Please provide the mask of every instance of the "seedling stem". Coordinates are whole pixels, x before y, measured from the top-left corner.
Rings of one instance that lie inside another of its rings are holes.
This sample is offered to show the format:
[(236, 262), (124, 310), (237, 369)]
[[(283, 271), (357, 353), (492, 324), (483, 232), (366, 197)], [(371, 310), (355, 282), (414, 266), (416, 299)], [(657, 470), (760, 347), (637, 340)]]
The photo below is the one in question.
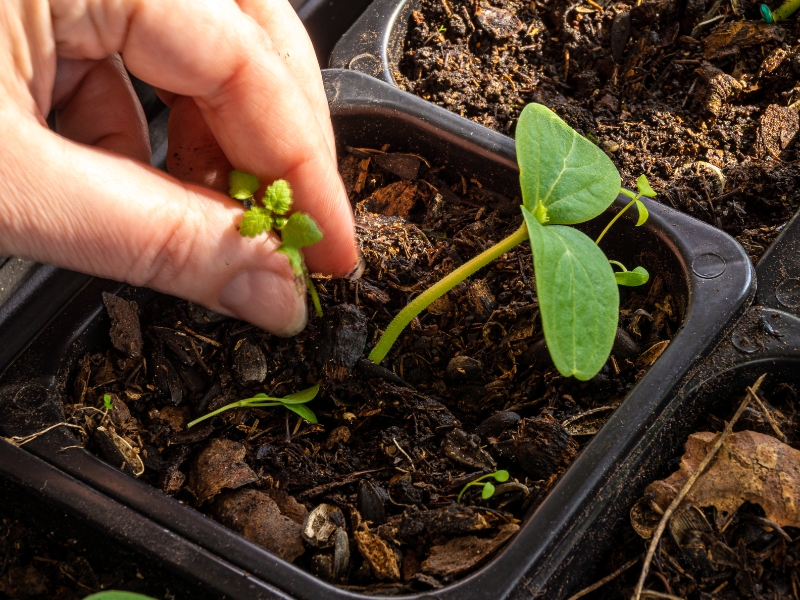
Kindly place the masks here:
[(472, 259), (449, 274), (416, 297), (404, 308), (397, 315), (389, 325), (378, 342), (369, 355), (369, 360), (377, 364), (382, 361), (406, 326), (428, 306), (461, 282), (494, 260), (528, 239), (528, 232), (527, 227), (524, 223), (519, 229), (498, 243)]

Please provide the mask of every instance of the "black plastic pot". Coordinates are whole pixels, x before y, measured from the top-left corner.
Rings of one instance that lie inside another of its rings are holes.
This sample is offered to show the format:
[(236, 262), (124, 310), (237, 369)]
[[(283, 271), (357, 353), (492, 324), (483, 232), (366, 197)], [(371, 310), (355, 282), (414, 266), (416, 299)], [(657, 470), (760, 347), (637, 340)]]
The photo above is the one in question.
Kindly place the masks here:
[(333, 49), (329, 63), (331, 68), (354, 70), (377, 78), (395, 86), (393, 73), (402, 54), (402, 47), (407, 31), (409, 15), (419, 6), (420, 0), (374, 0), (361, 16), (342, 37)]
[(323, 67), (327, 65), (328, 59), (334, 46), (347, 29), (354, 23), (370, 3), (371, 0), (307, 0), (297, 11), (307, 30), (313, 42), (319, 63)]
[(62, 472), (26, 451), (0, 441), (0, 513), (3, 517), (20, 519), (27, 526), (46, 531), (59, 539), (70, 540), (70, 551), (88, 555), (106, 565), (133, 560), (142, 574), (144, 591), (154, 594), (168, 590), (175, 598), (200, 600), (249, 599), (269, 600), (289, 598), (276, 589), (251, 577), (241, 569), (233, 566), (174, 533)]
[[(637, 449), (617, 466), (613, 482), (597, 498), (598, 507), (607, 509), (588, 512), (583, 520), (583, 537), (562, 557), (549, 559), (528, 583), (531, 590), (546, 590), (546, 596), (555, 598), (568, 597), (606, 574), (606, 561), (615, 532), (629, 525), (629, 511), (651, 481), (665, 477), (675, 470), (689, 435), (696, 432), (709, 413), (721, 415), (733, 414), (745, 391), (763, 373), (769, 374), (765, 382), (800, 384), (800, 212), (786, 226), (779, 237), (763, 256), (756, 269), (759, 288), (754, 304), (725, 336), (710, 356), (695, 367), (691, 376), (679, 389), (667, 408), (647, 430)], [(590, 598), (605, 598), (602, 588)]]
[[(726, 234), (664, 206), (650, 202), (651, 219), (641, 228), (628, 227), (604, 248), (610, 255), (632, 264), (640, 264), (663, 277), (683, 317), (683, 325), (669, 346), (510, 542), (490, 563), (460, 582), (417, 597), (447, 599), (493, 599), (527, 595), (528, 582), (569, 556), (578, 538), (597, 514), (613, 510), (620, 466), (637, 453), (651, 426), (667, 408), (676, 390), (699, 358), (708, 353), (754, 294), (753, 270), (743, 249)], [(374, 148), (389, 143), (393, 150), (417, 153), (476, 178), (491, 189), (514, 199), (519, 193), (513, 141), (369, 77), (350, 71), (331, 70), (324, 73), (338, 144)], [(29, 443), (26, 448), (72, 476), (183, 538), (297, 599), (337, 599), (366, 597), (331, 586), (273, 555), (190, 508), (114, 468), (82, 449), (61, 450), (77, 443), (67, 428), (59, 427)], [(147, 292), (96, 279), (71, 302), (0, 377), (0, 427), (4, 435), (26, 435), (63, 420), (62, 394), (77, 359), (87, 351), (108, 344), (108, 320), (99, 294), (105, 290), (146, 301)], [(588, 225), (587, 231), (598, 230), (608, 217)], [(620, 210), (621, 201), (609, 210)]]

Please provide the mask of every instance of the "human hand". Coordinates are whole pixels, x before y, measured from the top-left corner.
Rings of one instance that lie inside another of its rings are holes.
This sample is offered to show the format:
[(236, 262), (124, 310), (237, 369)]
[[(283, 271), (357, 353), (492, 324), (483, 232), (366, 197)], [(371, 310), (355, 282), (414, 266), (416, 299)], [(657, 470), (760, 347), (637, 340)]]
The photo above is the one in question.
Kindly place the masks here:
[[(0, 3), (0, 178), (0, 254), (22, 256), (175, 294), (280, 334), (294, 334), (306, 324), (306, 301), (297, 294), (294, 277), (285, 257), (276, 253), (278, 237), (243, 239), (235, 228), (243, 212), (240, 204), (206, 185), (220, 188), (229, 163), (266, 181), (281, 177), (289, 181), (295, 193), (295, 208), (313, 216), (326, 234), (322, 242), (305, 250), (309, 269), (342, 276), (357, 263), (351, 211), (336, 168), (332, 132), (316, 59), (300, 23), (286, 0), (98, 0), (89, 4), (63, 0), (17, 0)], [(117, 52), (134, 75), (158, 88), (173, 110), (170, 125), (170, 168), (183, 182), (150, 168), (146, 123)], [(45, 119), (52, 109), (58, 134), (48, 131)], [(190, 153), (203, 143), (205, 151)]]

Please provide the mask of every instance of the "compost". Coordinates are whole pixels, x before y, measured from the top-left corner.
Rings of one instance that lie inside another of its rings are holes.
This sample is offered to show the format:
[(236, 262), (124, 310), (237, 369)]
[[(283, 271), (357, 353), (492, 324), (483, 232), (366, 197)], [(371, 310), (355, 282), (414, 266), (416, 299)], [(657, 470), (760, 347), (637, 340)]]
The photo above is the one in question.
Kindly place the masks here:
[(402, 56), (393, 73), (399, 87), (511, 137), (523, 105), (534, 101), (546, 105), (607, 152), (622, 173), (624, 185), (631, 187), (643, 172), (659, 194), (657, 200), (719, 228), (736, 238), (756, 262), (793, 213), (800, 176), (797, 145), (800, 60), (796, 19), (770, 24), (762, 22), (758, 2), (747, 0), (645, 0), (634, 3), (599, 1), (423, 0), (410, 17)]

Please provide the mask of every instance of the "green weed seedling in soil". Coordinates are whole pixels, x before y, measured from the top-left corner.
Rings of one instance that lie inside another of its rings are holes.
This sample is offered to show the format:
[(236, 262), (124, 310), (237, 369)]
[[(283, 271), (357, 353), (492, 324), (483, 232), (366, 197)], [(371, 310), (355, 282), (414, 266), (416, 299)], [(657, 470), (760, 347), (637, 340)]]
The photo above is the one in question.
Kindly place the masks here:
[(495, 487), (491, 481), (482, 481), (488, 478), (494, 478), (497, 482), (502, 483), (506, 482), (509, 478), (509, 473), (505, 470), (498, 470), (498, 471), (484, 475), (466, 484), (462, 489), (457, 498), (457, 502), (460, 502), (463, 495), (468, 488), (474, 486), (483, 488), (481, 496), (485, 500), (491, 498), (495, 492)]
[[(390, 323), (369, 356), (374, 363), (380, 363), (404, 329), (422, 310), (469, 276), (526, 240), (530, 241), (535, 275), (536, 289), (546, 344), (556, 367), (562, 375), (588, 380), (598, 373), (610, 355), (618, 324), (619, 300), (618, 285), (642, 285), (649, 277), (645, 269), (638, 267), (629, 272), (620, 262), (613, 262), (623, 270), (616, 273), (598, 244), (607, 231), (631, 205), (636, 204), (639, 211), (639, 226), (647, 219), (647, 212), (640, 198), (655, 195), (644, 175), (637, 180), (638, 194), (621, 188), (620, 175), (608, 156), (593, 143), (581, 136), (549, 109), (539, 104), (529, 104), (523, 110), (516, 129), (516, 147), (520, 173), (523, 224), (517, 231), (454, 271), (412, 300)], [(596, 242), (569, 225), (585, 222), (602, 214), (612, 203), (620, 192), (632, 198), (631, 202), (614, 217)]]
[(111, 400), (111, 396), (109, 394), (105, 394), (103, 397), (104, 408), (108, 410), (113, 410), (113, 405)]
[(135, 593), (119, 591), (104, 591), (89, 596), (83, 599), (86, 600), (155, 600), (154, 598)]
[(271, 397), (259, 392), (255, 397), (243, 399), (226, 405), (187, 424), (187, 429), (201, 422), (228, 410), (239, 408), (264, 408), (281, 406), (295, 413), (310, 423), (317, 424), (316, 415), (305, 404), (316, 397), (319, 391), (319, 384), (282, 398)]
[(250, 174), (235, 170), (229, 174), (229, 194), (232, 198), (245, 202), (246, 210), (238, 230), (242, 236), (252, 238), (275, 229), (280, 234), (282, 242), (277, 251), (286, 256), (297, 278), (304, 281), (309, 292), (317, 315), (322, 316), (321, 304), (315, 288), (306, 268), (301, 248), (317, 243), (323, 238), (323, 234), (314, 220), (307, 213), (295, 212), (286, 217), (293, 203), (291, 187), (287, 181), (279, 179), (266, 188), (260, 207), (254, 196), (260, 185), (258, 179)]

